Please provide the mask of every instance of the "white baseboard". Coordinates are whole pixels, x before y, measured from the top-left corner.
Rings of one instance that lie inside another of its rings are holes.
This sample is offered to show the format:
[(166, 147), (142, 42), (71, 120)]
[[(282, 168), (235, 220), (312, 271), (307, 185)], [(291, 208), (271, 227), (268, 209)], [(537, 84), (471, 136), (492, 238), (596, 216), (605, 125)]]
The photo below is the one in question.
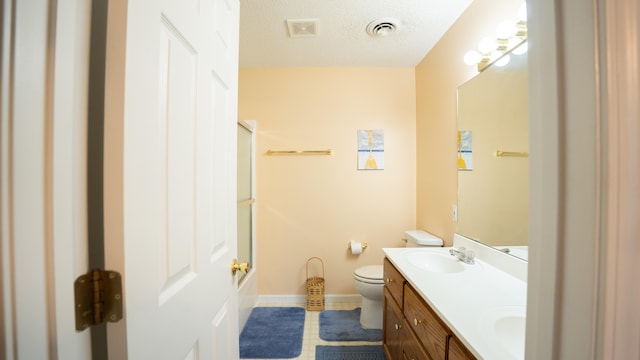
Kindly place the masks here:
[[(307, 299), (306, 295), (258, 295), (257, 305), (266, 304), (306, 304)], [(331, 304), (344, 303), (361, 303), (362, 299), (360, 294), (349, 294), (347, 295), (325, 295), (325, 303)]]

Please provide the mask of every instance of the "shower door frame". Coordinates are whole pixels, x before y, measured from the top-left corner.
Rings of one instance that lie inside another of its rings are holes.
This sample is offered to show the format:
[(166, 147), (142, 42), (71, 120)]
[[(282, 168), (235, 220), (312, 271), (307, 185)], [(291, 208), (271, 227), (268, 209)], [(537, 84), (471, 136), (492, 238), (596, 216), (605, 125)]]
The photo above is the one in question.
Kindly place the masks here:
[[(256, 253), (256, 170), (256, 122), (253, 120), (238, 120), (238, 138), (240, 135), (241, 127), (251, 133), (251, 152), (250, 171), (251, 195), (249, 199), (238, 200), (238, 211), (241, 207), (250, 206), (250, 229), (251, 233), (250, 238), (250, 257), (248, 260), (250, 264), (249, 271), (238, 278), (239, 324), (239, 329), (242, 329), (248, 318), (252, 308), (256, 306), (257, 300), (258, 263)], [(239, 262), (246, 261), (241, 256), (239, 248), (238, 250)], [(238, 246), (240, 249), (240, 239), (238, 239)], [(241, 232), (238, 231), (238, 238)]]

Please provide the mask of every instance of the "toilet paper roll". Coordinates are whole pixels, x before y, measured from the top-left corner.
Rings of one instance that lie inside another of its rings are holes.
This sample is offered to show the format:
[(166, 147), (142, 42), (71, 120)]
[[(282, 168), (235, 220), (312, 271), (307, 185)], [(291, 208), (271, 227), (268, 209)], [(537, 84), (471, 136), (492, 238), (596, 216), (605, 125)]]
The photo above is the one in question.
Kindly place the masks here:
[(357, 255), (362, 253), (363, 252), (363, 248), (362, 243), (353, 241), (351, 241), (351, 252), (353, 255)]

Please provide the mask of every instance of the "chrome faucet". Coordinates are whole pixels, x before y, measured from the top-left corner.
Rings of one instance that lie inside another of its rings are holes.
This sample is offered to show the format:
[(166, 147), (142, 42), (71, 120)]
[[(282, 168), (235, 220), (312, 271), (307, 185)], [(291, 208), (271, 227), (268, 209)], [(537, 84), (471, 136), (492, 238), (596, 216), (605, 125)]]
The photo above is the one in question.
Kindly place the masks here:
[(469, 264), (474, 264), (475, 262), (475, 252), (471, 250), (467, 250), (463, 247), (459, 247), (458, 249), (453, 248), (449, 250), (451, 255), (456, 257), (456, 258), (464, 263)]

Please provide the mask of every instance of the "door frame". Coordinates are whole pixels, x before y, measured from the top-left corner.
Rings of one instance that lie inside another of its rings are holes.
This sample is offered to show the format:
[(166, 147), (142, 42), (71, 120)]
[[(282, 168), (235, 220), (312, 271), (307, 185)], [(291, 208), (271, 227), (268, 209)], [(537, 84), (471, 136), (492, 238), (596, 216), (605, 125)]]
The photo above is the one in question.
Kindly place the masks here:
[(88, 35), (90, 4), (64, 0), (11, 0), (2, 2), (1, 14), (2, 54), (0, 80), (0, 160), (1, 185), (0, 192), (0, 269), (0, 331), (3, 335), (0, 341), (0, 358), (85, 359), (90, 356), (90, 331), (76, 332), (73, 285), (75, 278), (87, 271), (86, 196), (86, 137), (89, 39)]
[(531, 166), (530, 259), (529, 264), (526, 354), (527, 359), (552, 359), (575, 358), (586, 359), (639, 358), (638, 343), (640, 320), (636, 307), (640, 299), (640, 292), (635, 286), (622, 286), (640, 272), (640, 263), (636, 260), (638, 229), (634, 227), (640, 204), (637, 177), (640, 173), (640, 153), (638, 143), (638, 86), (637, 59), (640, 54), (637, 35), (640, 30), (639, 8), (636, 0), (595, 0), (586, 4), (566, 0), (529, 1), (530, 79)]
[(608, 171), (602, 180), (605, 184), (606, 210), (603, 214), (602, 236), (606, 239), (601, 248), (601, 260), (605, 268), (601, 271), (602, 285), (599, 289), (599, 296), (602, 302), (598, 309), (599, 319), (596, 348), (596, 355), (604, 359), (640, 359), (640, 348), (637, 343), (640, 338), (640, 313), (637, 308), (640, 303), (640, 288), (628, 285), (637, 283), (637, 276), (640, 272), (640, 263), (637, 258), (638, 240), (640, 233), (637, 223), (640, 212), (640, 144), (639, 140), (640, 134), (640, 109), (638, 103), (640, 96), (640, 73), (637, 62), (640, 57), (640, 6), (636, 0), (600, 0), (600, 7), (605, 12), (601, 16), (602, 24), (600, 30), (606, 35), (603, 53), (606, 77), (603, 82), (604, 112), (606, 127), (602, 138)]

